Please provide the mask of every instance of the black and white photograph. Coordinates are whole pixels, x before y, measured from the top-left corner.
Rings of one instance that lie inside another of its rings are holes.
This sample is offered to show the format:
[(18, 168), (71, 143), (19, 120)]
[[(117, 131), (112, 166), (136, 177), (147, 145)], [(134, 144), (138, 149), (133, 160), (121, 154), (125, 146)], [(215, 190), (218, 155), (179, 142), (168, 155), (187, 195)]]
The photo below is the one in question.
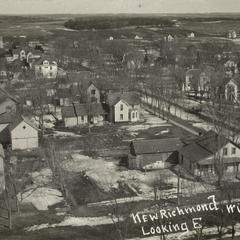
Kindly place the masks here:
[(0, 0), (0, 240), (240, 240), (240, 0)]

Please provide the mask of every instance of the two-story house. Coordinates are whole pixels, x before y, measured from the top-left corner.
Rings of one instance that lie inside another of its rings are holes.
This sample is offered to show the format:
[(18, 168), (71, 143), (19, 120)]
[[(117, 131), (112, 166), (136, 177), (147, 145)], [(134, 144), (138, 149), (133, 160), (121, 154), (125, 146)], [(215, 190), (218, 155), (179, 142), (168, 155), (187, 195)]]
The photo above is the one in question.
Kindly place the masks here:
[(109, 115), (109, 119), (110, 121), (115, 123), (122, 122), (135, 122), (140, 120), (140, 100), (138, 96), (135, 92), (116, 92), (112, 93), (108, 93), (107, 98), (107, 102)]
[(35, 65), (35, 74), (36, 78), (43, 79), (56, 79), (58, 71), (58, 66), (56, 62), (54, 61), (51, 62), (47, 60), (39, 60)]
[(210, 173), (215, 175), (215, 170), (222, 165), (224, 172), (236, 172), (240, 171), (240, 147), (228, 139), (215, 133), (214, 131), (210, 131), (205, 134), (201, 136), (191, 143), (185, 146), (179, 150), (179, 164), (184, 168), (190, 173), (196, 176), (202, 176), (206, 175)]
[(228, 102), (229, 101), (236, 103), (239, 101), (240, 84), (240, 80), (239, 76), (235, 76), (231, 78), (227, 81), (226, 80), (225, 87), (225, 98)]

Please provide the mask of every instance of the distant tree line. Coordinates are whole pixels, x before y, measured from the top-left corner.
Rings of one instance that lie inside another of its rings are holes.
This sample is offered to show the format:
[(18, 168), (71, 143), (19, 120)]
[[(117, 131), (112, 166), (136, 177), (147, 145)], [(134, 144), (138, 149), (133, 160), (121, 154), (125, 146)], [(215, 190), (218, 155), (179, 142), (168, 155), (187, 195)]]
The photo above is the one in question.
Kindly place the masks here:
[(65, 21), (64, 27), (78, 30), (87, 29), (102, 29), (117, 28), (131, 26), (138, 26), (155, 25), (153, 26), (159, 25), (167, 27), (169, 27), (173, 26), (174, 22), (170, 20), (165, 18), (149, 17), (93, 17), (89, 18), (81, 18), (71, 19), (66, 22)]

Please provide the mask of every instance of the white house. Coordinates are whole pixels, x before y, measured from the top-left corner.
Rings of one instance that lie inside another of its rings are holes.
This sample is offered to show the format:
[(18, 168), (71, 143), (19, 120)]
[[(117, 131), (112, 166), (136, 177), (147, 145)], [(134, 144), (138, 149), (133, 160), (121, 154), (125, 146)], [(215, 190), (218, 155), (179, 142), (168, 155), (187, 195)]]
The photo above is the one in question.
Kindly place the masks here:
[(12, 148), (12, 150), (19, 149), (29, 149), (38, 148), (39, 144), (38, 135), (38, 129), (31, 123), (24, 118), (20, 116), (17, 116), (11, 115), (11, 118), (7, 119), (8, 118), (2, 119), (1, 118), (0, 131), (0, 136), (1, 144), (11, 144)]
[(218, 136), (214, 131), (209, 131), (181, 149), (179, 151), (179, 163), (189, 172), (193, 174), (198, 176), (202, 176), (206, 175), (210, 173), (215, 175), (216, 164), (220, 164), (220, 160), (223, 164), (223, 168), (224, 172), (229, 172), (231, 173), (240, 171), (240, 148), (234, 143), (228, 139), (223, 136)]
[(73, 104), (69, 106), (65, 106), (61, 108), (63, 122), (64, 122), (65, 127), (83, 126), (89, 124), (98, 125), (102, 125), (105, 118), (105, 113), (100, 103), (93, 103), (83, 104), (73, 103)]
[(195, 37), (195, 33), (193, 32), (191, 32), (188, 36), (189, 39), (194, 39)]
[(36, 64), (35, 67), (35, 74), (37, 78), (55, 79), (57, 79), (56, 78), (58, 71), (58, 67), (56, 62), (54, 61), (50, 62), (47, 60), (45, 60), (40, 63), (41, 64)]
[(109, 120), (116, 123), (121, 122), (136, 122), (140, 120), (140, 102), (138, 96), (133, 92), (116, 92), (114, 93), (109, 93), (107, 97), (107, 102), (109, 110)]
[(122, 99), (118, 101), (113, 107), (114, 108), (113, 111), (114, 122), (128, 122), (129, 120), (129, 104), (123, 100)]
[(26, 51), (23, 49), (21, 49), (19, 53), (19, 54), (20, 61), (24, 61), (22, 60), (26, 59)]
[(137, 35), (133, 38), (136, 40), (143, 40), (143, 37)]
[(174, 37), (173, 36), (169, 34), (169, 35), (164, 37), (164, 40), (170, 42), (174, 41)]
[(30, 123), (23, 118), (17, 120), (10, 125), (9, 128), (11, 136), (11, 140), (12, 150), (19, 149), (29, 149), (38, 148), (39, 144), (38, 139), (38, 129)]
[(207, 68), (202, 70), (200, 69), (189, 69), (186, 73), (185, 80), (182, 90), (188, 92), (194, 91), (197, 92), (202, 92), (206, 93), (210, 90), (210, 86), (211, 78), (210, 79), (211, 73), (210, 75), (211, 69), (209, 68), (209, 69)]
[(232, 102), (237, 102), (239, 97), (239, 79), (235, 79), (233, 78), (231, 79), (226, 83), (225, 88), (225, 99)]
[(228, 38), (231, 39), (236, 39), (237, 38), (237, 34), (235, 30), (232, 30), (228, 31)]

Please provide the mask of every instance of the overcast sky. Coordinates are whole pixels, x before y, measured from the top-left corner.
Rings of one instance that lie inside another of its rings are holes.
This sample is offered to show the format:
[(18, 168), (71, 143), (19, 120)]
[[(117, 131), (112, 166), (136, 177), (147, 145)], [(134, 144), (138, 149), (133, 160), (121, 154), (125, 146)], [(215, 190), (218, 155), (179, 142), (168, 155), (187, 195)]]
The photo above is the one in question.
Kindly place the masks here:
[(0, 0), (0, 14), (27, 14), (62, 13), (135, 13), (191, 13), (214, 12), (240, 12), (240, 0)]

